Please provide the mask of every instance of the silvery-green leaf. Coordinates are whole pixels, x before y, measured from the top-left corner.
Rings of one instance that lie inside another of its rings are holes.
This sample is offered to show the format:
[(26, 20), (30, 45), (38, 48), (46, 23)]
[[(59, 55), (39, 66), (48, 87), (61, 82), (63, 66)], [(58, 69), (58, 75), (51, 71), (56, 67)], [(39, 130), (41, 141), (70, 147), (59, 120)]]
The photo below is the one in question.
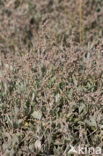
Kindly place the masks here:
[(77, 86), (78, 82), (79, 81), (77, 81), (75, 76), (73, 76), (73, 81), (76, 86)]
[(90, 120), (86, 120), (86, 124), (91, 127), (97, 127), (97, 124), (94, 116), (92, 117), (91, 115)]
[(20, 125), (23, 121), (23, 119), (19, 119), (18, 121), (18, 125)]
[(80, 103), (82, 104), (79, 106), (79, 113), (81, 113), (85, 108), (85, 104), (84, 103)]
[(39, 111), (35, 111), (31, 114), (33, 118), (40, 120), (42, 116), (42, 113)]
[(41, 141), (40, 140), (36, 140), (36, 141), (34, 145), (36, 149), (41, 150)]
[(60, 94), (58, 93), (55, 97), (55, 101), (58, 102), (60, 98)]

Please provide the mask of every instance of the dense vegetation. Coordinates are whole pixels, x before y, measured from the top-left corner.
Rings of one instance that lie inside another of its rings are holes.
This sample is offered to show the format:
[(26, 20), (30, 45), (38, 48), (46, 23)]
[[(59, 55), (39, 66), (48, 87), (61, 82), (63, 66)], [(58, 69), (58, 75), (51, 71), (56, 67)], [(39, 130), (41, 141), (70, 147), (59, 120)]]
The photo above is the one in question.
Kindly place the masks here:
[(51, 156), (69, 156), (68, 152), (70, 149), (70, 145), (75, 147), (82, 146), (95, 147), (99, 146), (102, 147), (103, 137), (103, 37), (103, 0), (39, 0), (16, 0), (12, 1), (2, 0), (0, 2), (0, 156)]

